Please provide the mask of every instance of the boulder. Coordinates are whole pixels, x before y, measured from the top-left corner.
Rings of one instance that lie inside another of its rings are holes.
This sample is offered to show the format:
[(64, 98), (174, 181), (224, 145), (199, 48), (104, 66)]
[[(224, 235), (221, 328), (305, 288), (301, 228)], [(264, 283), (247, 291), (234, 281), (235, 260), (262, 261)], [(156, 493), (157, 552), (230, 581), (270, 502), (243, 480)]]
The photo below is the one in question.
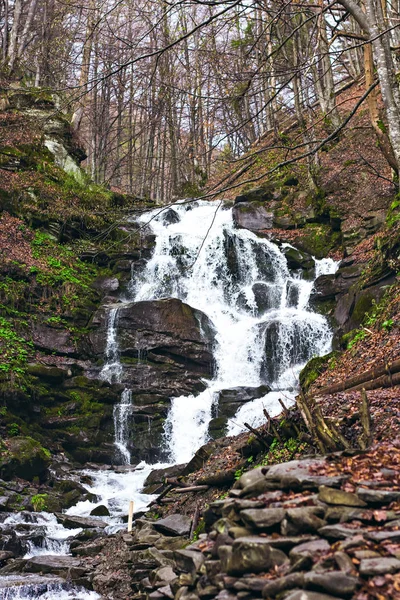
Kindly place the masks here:
[(81, 564), (81, 560), (72, 556), (50, 555), (40, 555), (27, 559), (25, 566), (25, 572), (48, 574), (52, 574), (60, 576), (66, 576), (71, 568), (78, 568)]
[(180, 218), (178, 213), (173, 209), (172, 208), (168, 208), (168, 209), (162, 212), (162, 220), (163, 224), (167, 226), (171, 224), (174, 224), (180, 222)]
[(104, 529), (108, 525), (106, 522), (96, 518), (84, 517), (68, 515), (56, 513), (56, 517), (58, 522), (62, 524), (66, 528), (71, 529), (78, 528), (91, 529), (89, 528)]
[(105, 505), (100, 505), (96, 507), (90, 512), (91, 517), (92, 516), (103, 517), (105, 516), (108, 517), (110, 516), (110, 513), (108, 509)]
[(270, 201), (274, 199), (274, 186), (270, 184), (265, 185), (257, 187), (243, 192), (234, 199), (234, 205), (246, 202), (263, 202)]
[(314, 469), (319, 467), (326, 468), (327, 464), (325, 459), (306, 459), (302, 460), (295, 460), (285, 463), (276, 464), (269, 468), (265, 476), (267, 482), (276, 482), (277, 487), (280, 486), (284, 489), (317, 489), (322, 485), (326, 485), (332, 487), (338, 487), (349, 477), (345, 475), (331, 477), (313, 474)]
[(286, 258), (288, 267), (289, 269), (298, 270), (298, 269), (305, 270), (309, 270), (315, 268), (315, 261), (311, 255), (290, 246), (283, 247), (283, 252)]
[(233, 221), (237, 227), (257, 231), (269, 229), (273, 228), (273, 222), (274, 214), (267, 206), (259, 202), (240, 202), (233, 207), (232, 211)]
[(182, 536), (189, 535), (191, 524), (191, 519), (185, 515), (177, 514), (171, 514), (164, 518), (158, 520), (153, 523), (154, 528), (162, 533), (167, 535), (178, 536)]
[(240, 511), (240, 515), (245, 524), (257, 530), (263, 531), (267, 531), (282, 521), (285, 515), (285, 510), (281, 508), (266, 508), (262, 509), (249, 509)]
[(240, 575), (244, 573), (257, 573), (269, 570), (272, 566), (271, 546), (263, 538), (255, 536), (239, 538), (234, 541), (232, 547), (232, 552), (230, 558), (227, 563), (227, 573), (231, 575)]

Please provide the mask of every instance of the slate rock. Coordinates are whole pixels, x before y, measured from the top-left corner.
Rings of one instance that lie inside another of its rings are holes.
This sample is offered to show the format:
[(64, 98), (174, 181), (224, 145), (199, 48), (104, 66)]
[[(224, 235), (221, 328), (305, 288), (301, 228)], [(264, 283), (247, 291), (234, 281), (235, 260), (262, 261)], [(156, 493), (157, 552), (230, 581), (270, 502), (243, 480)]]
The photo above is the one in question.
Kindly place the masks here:
[(105, 521), (95, 518), (84, 517), (60, 514), (61, 513), (56, 513), (56, 517), (58, 522), (68, 529), (81, 528), (99, 528), (103, 529), (108, 525)]
[(72, 556), (52, 555), (40, 555), (27, 559), (24, 570), (27, 572), (49, 574), (53, 574), (62, 576), (67, 574), (72, 567), (79, 567), (81, 564), (81, 560)]
[(373, 576), (382, 575), (390, 573), (395, 573), (400, 571), (400, 560), (394, 558), (380, 557), (378, 558), (370, 558), (361, 560), (360, 564), (359, 571), (362, 576)]
[(400, 543), (400, 530), (391, 531), (386, 530), (382, 531), (369, 532), (367, 535), (368, 539), (378, 543), (382, 542), (387, 540), (388, 542), (395, 543)]
[(351, 597), (360, 584), (358, 577), (347, 575), (342, 572), (332, 572), (322, 573), (310, 572), (305, 574), (304, 581), (307, 588), (319, 590), (333, 594), (344, 598)]
[(313, 558), (317, 555), (327, 553), (330, 549), (330, 544), (326, 540), (322, 539), (318, 539), (311, 542), (307, 542), (294, 547), (289, 553), (289, 556), (294, 560), (304, 557), (309, 557)]
[(314, 475), (311, 469), (320, 468), (326, 468), (327, 464), (326, 459), (306, 459), (302, 460), (295, 460), (275, 465), (269, 468), (265, 475), (267, 483), (273, 481), (280, 485), (283, 489), (292, 489), (296, 490), (309, 489), (317, 489), (322, 485), (326, 485), (332, 487), (338, 487), (349, 477), (345, 475), (332, 477)]
[(338, 600), (338, 597), (333, 596), (322, 593), (304, 590), (298, 590), (290, 593), (289, 595), (285, 596), (285, 600)]
[(394, 501), (398, 501), (400, 498), (400, 492), (396, 491), (390, 491), (371, 489), (357, 488), (356, 492), (359, 497), (366, 502), (370, 504), (388, 504)]
[(265, 508), (263, 509), (248, 509), (240, 511), (240, 515), (245, 524), (261, 531), (265, 531), (278, 524), (285, 518), (285, 510), (281, 508)]
[(189, 535), (192, 520), (188, 517), (177, 513), (178, 514), (172, 514), (162, 519), (160, 519), (154, 522), (153, 525), (155, 529), (167, 535), (178, 536), (182, 536)]
[(322, 527), (326, 525), (326, 521), (325, 521), (319, 517), (324, 515), (324, 510), (320, 507), (307, 507), (292, 508), (287, 510), (288, 523), (294, 526), (291, 533), (313, 533), (318, 531)]
[(285, 576), (280, 577), (265, 584), (265, 578), (264, 581), (264, 586), (262, 590), (262, 594), (264, 598), (276, 597), (279, 594), (287, 590), (299, 587), (303, 587), (304, 583), (304, 575), (301, 573), (292, 573)]
[(183, 550), (177, 550), (174, 552), (174, 556), (177, 569), (188, 573), (193, 573), (197, 571), (205, 561), (205, 557), (202, 553), (197, 551)]
[(353, 507), (365, 507), (368, 505), (356, 494), (347, 492), (333, 488), (325, 486), (320, 486), (319, 491), (318, 497), (320, 501), (333, 505), (341, 505)]
[(319, 529), (318, 533), (322, 536), (327, 538), (331, 540), (343, 540), (352, 537), (356, 535), (363, 535), (365, 532), (361, 529), (356, 529), (349, 527), (344, 524), (335, 524), (331, 525), (327, 525)]
[(227, 573), (231, 575), (239, 575), (245, 573), (257, 573), (269, 570), (272, 565), (271, 552), (271, 547), (263, 538), (255, 536), (249, 536), (251, 537), (239, 538), (233, 542), (232, 552), (228, 566)]

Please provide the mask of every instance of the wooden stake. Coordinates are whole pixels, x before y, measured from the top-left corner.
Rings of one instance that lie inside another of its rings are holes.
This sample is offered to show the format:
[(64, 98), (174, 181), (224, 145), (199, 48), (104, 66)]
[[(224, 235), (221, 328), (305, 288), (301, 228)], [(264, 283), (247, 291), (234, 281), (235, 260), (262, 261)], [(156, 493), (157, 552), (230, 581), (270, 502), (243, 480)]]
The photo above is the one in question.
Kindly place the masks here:
[(131, 532), (132, 530), (133, 517), (134, 507), (134, 502), (132, 501), (131, 500), (129, 504), (128, 521), (128, 532)]
[(367, 449), (370, 443), (371, 435), (371, 420), (369, 400), (365, 388), (361, 392), (361, 397), (360, 416), (362, 428), (362, 433), (359, 437), (359, 442), (360, 448), (364, 450)]

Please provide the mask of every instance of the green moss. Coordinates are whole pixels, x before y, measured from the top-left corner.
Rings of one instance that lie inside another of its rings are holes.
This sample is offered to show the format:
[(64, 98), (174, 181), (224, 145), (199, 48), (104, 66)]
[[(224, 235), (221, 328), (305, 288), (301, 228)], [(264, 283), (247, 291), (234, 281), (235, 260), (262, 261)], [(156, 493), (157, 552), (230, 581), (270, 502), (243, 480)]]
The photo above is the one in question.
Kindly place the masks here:
[(302, 391), (306, 393), (313, 383), (317, 380), (319, 376), (329, 368), (330, 368), (330, 365), (335, 364), (336, 359), (340, 352), (335, 351), (321, 357), (315, 357), (310, 360), (303, 369), (300, 373), (299, 378)]

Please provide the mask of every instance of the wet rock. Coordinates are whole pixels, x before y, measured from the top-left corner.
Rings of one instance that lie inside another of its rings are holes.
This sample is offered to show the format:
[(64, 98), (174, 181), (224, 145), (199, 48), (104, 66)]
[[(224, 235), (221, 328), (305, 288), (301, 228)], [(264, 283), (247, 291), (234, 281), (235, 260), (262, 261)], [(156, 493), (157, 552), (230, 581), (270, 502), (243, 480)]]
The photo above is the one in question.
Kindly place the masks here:
[(96, 518), (84, 517), (75, 516), (56, 513), (56, 517), (58, 522), (62, 524), (64, 527), (72, 529), (77, 528), (98, 528), (102, 529), (108, 526), (106, 522)]
[(268, 207), (259, 203), (245, 202), (241, 202), (235, 205), (232, 210), (233, 221), (237, 227), (256, 231), (270, 229), (273, 227), (273, 222), (274, 214), (270, 211)]
[(72, 567), (79, 567), (81, 564), (81, 560), (72, 556), (50, 555), (42, 555), (30, 558), (26, 561), (25, 570), (27, 572), (49, 574), (64, 576), (66, 576)]
[(312, 256), (295, 248), (291, 247), (284, 247), (283, 252), (286, 258), (288, 267), (290, 269), (300, 269), (307, 270), (315, 268), (315, 262)]
[(180, 222), (180, 218), (178, 213), (174, 210), (171, 208), (166, 209), (168, 210), (163, 211), (162, 216), (162, 221), (164, 225), (168, 225), (173, 224)]
[(271, 547), (262, 537), (252, 536), (251, 537), (239, 538), (233, 542), (231, 557), (227, 565), (227, 573), (233, 575), (239, 575), (245, 573), (257, 573), (270, 570), (268, 569), (272, 566)]
[(358, 577), (347, 575), (341, 572), (330, 572), (321, 574), (313, 572), (310, 572), (305, 574), (304, 580), (306, 587), (317, 590), (330, 593), (336, 596), (345, 597), (343, 598), (351, 597), (356, 590), (360, 585), (360, 581)]
[(153, 523), (154, 528), (162, 533), (167, 535), (178, 536), (182, 536), (189, 535), (190, 531), (191, 523), (192, 522), (190, 518), (184, 515), (178, 514), (171, 514), (164, 518), (158, 520)]
[(92, 516), (99, 516), (97, 517), (106, 516), (110, 516), (110, 513), (108, 509), (105, 505), (100, 505), (96, 507), (90, 512), (91, 517)]
[(347, 492), (333, 488), (325, 486), (320, 486), (319, 491), (318, 498), (323, 502), (334, 505), (341, 505), (355, 507), (364, 507), (368, 505), (356, 494)]
[(246, 403), (253, 400), (264, 396), (272, 390), (268, 385), (262, 385), (257, 387), (238, 387), (222, 390), (218, 394), (218, 407), (214, 417), (233, 417), (241, 406)]
[(95, 556), (99, 554), (104, 548), (107, 543), (107, 540), (103, 538), (100, 538), (88, 543), (83, 545), (71, 547), (71, 552), (73, 556)]
[(359, 569), (360, 575), (365, 576), (371, 576), (384, 575), (390, 573), (395, 573), (400, 571), (400, 560), (394, 558), (381, 557), (377, 558), (373, 558), (365, 559), (361, 560)]
[(240, 515), (246, 525), (261, 531), (266, 531), (278, 524), (282, 521), (285, 515), (285, 510), (281, 508), (266, 508), (262, 509), (249, 509), (240, 511)]
[(177, 477), (181, 475), (182, 471), (186, 465), (182, 464), (180, 465), (175, 465), (168, 467), (160, 469), (156, 469), (152, 470), (146, 479), (144, 483), (144, 487), (152, 485), (156, 483), (164, 483), (165, 479), (171, 477)]

